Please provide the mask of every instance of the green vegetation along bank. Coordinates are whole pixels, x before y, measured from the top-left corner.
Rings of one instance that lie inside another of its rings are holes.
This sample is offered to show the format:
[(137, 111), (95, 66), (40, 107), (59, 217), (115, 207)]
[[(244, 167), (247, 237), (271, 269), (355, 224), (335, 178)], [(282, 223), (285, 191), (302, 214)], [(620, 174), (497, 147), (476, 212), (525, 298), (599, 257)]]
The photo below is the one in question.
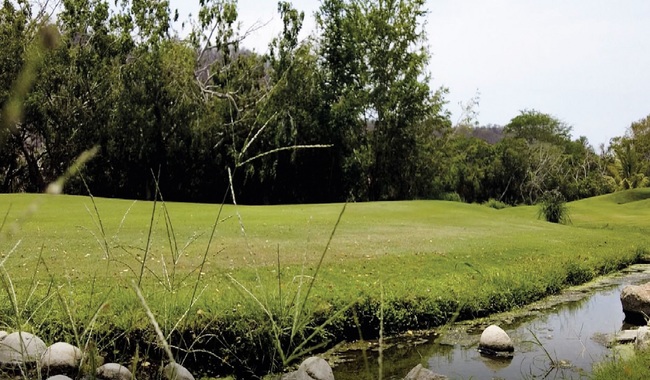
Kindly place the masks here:
[(139, 288), (178, 360), (201, 375), (232, 373), (245, 377), (277, 370), (315, 349), (322, 349), (343, 339), (351, 340), (439, 326), (458, 318), (467, 319), (517, 307), (569, 286), (624, 267), (640, 259), (650, 246), (650, 189), (638, 189), (569, 203), (570, 225), (554, 224), (537, 219), (537, 207), (517, 207), (498, 210), (483, 205), (438, 201), (422, 201), (276, 206), (244, 206), (149, 202), (70, 196), (0, 194), (3, 218), (0, 245), (3, 290), (0, 294), (1, 327), (10, 330), (22, 329), (38, 333), (47, 343), (63, 339), (83, 347), (90, 345), (108, 357), (142, 367), (161, 359), (163, 354), (142, 302), (137, 299), (135, 288)]

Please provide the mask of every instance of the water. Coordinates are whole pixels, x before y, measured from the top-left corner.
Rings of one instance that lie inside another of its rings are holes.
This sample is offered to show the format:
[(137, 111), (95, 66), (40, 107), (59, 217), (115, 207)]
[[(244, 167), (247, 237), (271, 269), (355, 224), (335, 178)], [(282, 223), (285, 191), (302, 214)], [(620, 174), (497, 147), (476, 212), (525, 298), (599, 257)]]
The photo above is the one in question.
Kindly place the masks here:
[[(569, 379), (588, 378), (594, 364), (605, 359), (610, 352), (603, 337), (615, 334), (624, 327), (624, 317), (620, 301), (620, 290), (628, 284), (650, 281), (650, 265), (638, 265), (621, 275), (600, 280), (590, 291), (575, 290), (560, 296), (551, 297), (544, 306), (533, 307), (531, 313), (517, 321), (503, 321), (499, 324), (513, 340), (515, 347), (514, 358), (497, 360), (481, 356), (476, 349), (482, 328), (473, 328), (464, 323), (441, 330), (441, 336), (430, 337), (425, 344), (415, 345), (413, 340), (418, 338), (389, 340), (390, 347), (385, 348), (382, 373), (384, 379), (402, 379), (411, 368), (420, 363), (437, 373), (456, 379), (519, 379), (526, 378)], [(377, 350), (367, 350), (368, 369), (358, 349), (343, 353), (343, 358), (351, 361), (335, 366), (334, 373), (337, 380), (369, 378), (378, 378)], [(456, 329), (464, 331), (456, 336)], [(557, 305), (547, 308), (549, 303)]]

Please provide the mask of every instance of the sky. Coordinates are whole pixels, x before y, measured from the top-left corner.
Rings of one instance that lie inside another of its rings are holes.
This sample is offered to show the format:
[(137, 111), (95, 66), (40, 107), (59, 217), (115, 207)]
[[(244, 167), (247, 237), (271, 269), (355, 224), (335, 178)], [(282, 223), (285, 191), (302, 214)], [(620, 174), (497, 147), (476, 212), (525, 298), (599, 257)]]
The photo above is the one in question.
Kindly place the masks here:
[[(482, 125), (492, 124), (505, 125), (522, 110), (533, 109), (553, 115), (573, 128), (572, 137), (586, 136), (593, 147), (598, 148), (601, 143), (607, 144), (612, 137), (623, 135), (632, 122), (645, 118), (650, 112), (650, 0), (427, 0), (426, 7), (429, 12), (425, 20), (431, 59), (428, 69), (432, 77), (430, 85), (434, 89), (444, 86), (449, 89), (447, 109), (452, 113), (452, 121), (458, 122), (463, 104), (478, 96), (478, 122)], [(281, 31), (282, 24), (277, 12), (277, 0), (239, 0), (238, 5), (242, 31), (257, 23), (265, 25), (242, 44), (261, 53), (266, 52), (269, 41)], [(320, 0), (293, 1), (294, 6), (306, 13), (302, 39), (315, 32), (314, 12), (319, 8)], [(198, 11), (198, 1), (170, 0), (171, 9), (178, 9), (182, 19)]]

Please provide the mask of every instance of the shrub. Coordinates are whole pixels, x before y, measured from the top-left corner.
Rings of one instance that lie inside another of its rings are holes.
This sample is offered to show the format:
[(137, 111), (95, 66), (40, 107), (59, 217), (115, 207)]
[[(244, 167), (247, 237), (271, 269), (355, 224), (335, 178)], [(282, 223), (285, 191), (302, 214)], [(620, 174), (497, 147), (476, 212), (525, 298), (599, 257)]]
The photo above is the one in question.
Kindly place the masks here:
[(539, 202), (539, 218), (543, 217), (546, 221), (554, 223), (562, 223), (562, 224), (570, 222), (569, 213), (565, 197), (557, 190), (552, 190), (544, 193)]
[(491, 198), (486, 202), (484, 202), (484, 205), (498, 210), (510, 207), (508, 204), (499, 200), (493, 199), (495, 198)]
[(463, 201), (460, 195), (456, 192), (446, 192), (448, 193), (443, 193), (441, 197), (441, 200), (447, 201), (458, 202), (463, 202)]

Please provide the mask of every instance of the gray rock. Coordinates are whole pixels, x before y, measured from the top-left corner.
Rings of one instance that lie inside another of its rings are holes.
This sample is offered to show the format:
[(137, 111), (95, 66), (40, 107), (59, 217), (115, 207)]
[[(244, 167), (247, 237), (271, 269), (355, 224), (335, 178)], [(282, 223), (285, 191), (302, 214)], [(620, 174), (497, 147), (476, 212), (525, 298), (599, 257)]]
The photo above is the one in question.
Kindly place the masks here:
[(34, 363), (38, 361), (47, 348), (44, 342), (39, 338), (32, 334), (24, 332), (15, 332), (8, 335), (0, 341), (0, 365), (10, 365)]
[(637, 350), (644, 351), (650, 349), (650, 328), (647, 326), (641, 326), (636, 332), (636, 336), (635, 347)]
[(80, 349), (74, 346), (64, 342), (57, 342), (46, 349), (41, 358), (41, 366), (45, 374), (56, 373), (65, 373), (76, 370), (79, 366), (82, 357), (82, 353)]
[(45, 380), (73, 380), (69, 377), (64, 375), (57, 375), (49, 377)]
[(195, 380), (193, 376), (186, 368), (181, 365), (177, 363), (169, 363), (164, 367), (163, 372), (163, 379), (168, 380)]
[(96, 373), (97, 377), (102, 380), (131, 380), (132, 376), (128, 368), (116, 363), (107, 363), (97, 368)]
[(0, 331), (0, 341), (5, 338), (8, 334), (6, 331)]
[(333, 371), (328, 362), (321, 358), (315, 357), (310, 357), (302, 362), (297, 371), (283, 375), (281, 379), (284, 380), (334, 380)]
[(613, 343), (620, 344), (624, 344), (631, 343), (635, 341), (637, 336), (637, 331), (635, 330), (622, 330), (615, 334)]
[(623, 310), (627, 317), (631, 319), (643, 319), (648, 320), (648, 316), (650, 316), (650, 282), (642, 285), (631, 285), (625, 286), (621, 292), (620, 298), (621, 300)]
[(485, 349), (499, 353), (502, 352), (506, 352), (510, 353), (514, 351), (514, 347), (512, 341), (505, 331), (499, 327), (495, 325), (489, 325), (483, 332), (480, 338), (479, 345), (479, 349)]
[(411, 370), (406, 376), (403, 380), (444, 380), (448, 379), (446, 376), (434, 373), (434, 372), (428, 369), (423, 367), (422, 364), (419, 364)]

